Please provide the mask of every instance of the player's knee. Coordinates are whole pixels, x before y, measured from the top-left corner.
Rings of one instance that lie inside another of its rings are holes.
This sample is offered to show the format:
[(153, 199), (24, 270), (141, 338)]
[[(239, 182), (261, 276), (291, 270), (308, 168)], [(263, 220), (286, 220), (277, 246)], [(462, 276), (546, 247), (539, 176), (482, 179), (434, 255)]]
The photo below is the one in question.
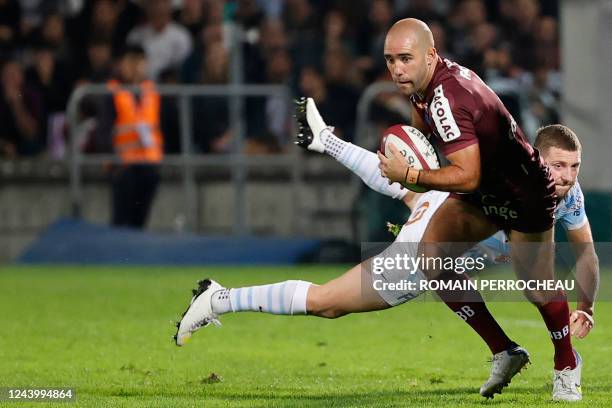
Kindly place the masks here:
[(528, 301), (534, 305), (534, 306), (539, 307), (543, 306), (552, 301), (556, 300), (558, 296), (556, 292), (547, 291), (529, 290), (524, 290), (524, 294)]

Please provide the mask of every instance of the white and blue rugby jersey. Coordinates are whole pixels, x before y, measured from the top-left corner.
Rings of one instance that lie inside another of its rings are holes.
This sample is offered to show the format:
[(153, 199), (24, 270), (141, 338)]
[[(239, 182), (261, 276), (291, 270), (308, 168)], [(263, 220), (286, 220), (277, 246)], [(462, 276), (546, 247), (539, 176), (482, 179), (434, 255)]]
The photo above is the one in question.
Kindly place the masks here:
[(555, 211), (555, 222), (559, 222), (565, 230), (573, 230), (578, 229), (585, 225), (587, 221), (584, 205), (584, 197), (578, 181), (569, 191), (565, 198), (559, 202)]
[[(584, 197), (582, 191), (577, 181), (565, 197), (559, 202), (555, 211), (555, 223), (559, 223), (565, 230), (575, 230), (584, 226), (587, 221), (584, 205)], [(500, 263), (509, 261), (510, 251), (507, 237), (503, 231), (498, 232), (475, 246), (465, 255), (471, 257), (481, 257), (486, 255), (488, 260), (494, 263)]]

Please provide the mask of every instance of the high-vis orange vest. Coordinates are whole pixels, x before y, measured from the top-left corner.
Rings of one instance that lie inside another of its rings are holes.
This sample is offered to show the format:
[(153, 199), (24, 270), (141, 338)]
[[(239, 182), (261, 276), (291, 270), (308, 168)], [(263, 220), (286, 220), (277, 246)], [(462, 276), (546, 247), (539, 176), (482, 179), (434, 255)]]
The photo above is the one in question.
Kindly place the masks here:
[(143, 81), (140, 86), (141, 90), (140, 101), (138, 103), (135, 96), (130, 90), (122, 89), (118, 81), (109, 81), (108, 86), (113, 93), (113, 98), (116, 114), (113, 138), (113, 145), (122, 162), (127, 164), (138, 163), (157, 163), (161, 161), (163, 156), (163, 139), (160, 129), (160, 97), (152, 81)]

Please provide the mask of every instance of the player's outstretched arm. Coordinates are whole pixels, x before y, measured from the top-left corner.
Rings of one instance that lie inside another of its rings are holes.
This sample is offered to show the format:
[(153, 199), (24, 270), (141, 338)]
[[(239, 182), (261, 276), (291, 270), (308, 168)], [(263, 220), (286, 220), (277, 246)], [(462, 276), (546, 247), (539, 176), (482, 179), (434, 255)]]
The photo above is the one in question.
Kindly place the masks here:
[(571, 245), (576, 258), (576, 278), (578, 285), (578, 296), (577, 309), (571, 313), (570, 319), (571, 333), (578, 338), (586, 337), (594, 325), (593, 315), (594, 311), (594, 302), (597, 292), (599, 284), (599, 261), (593, 244), (593, 240), (590, 225), (587, 220), (586, 224), (577, 229), (571, 230), (567, 229), (567, 238)]
[(339, 138), (333, 133), (333, 128), (326, 125), (317, 108), (313, 98), (302, 98), (296, 102), (296, 116), (298, 127), (298, 134), (295, 144), (306, 149), (330, 155), (348, 169), (361, 178), (364, 183), (374, 191), (396, 199), (403, 200), (408, 204), (412, 201), (414, 193), (405, 189), (398, 183), (389, 184), (387, 179), (382, 177), (378, 168), (379, 161), (376, 154)]

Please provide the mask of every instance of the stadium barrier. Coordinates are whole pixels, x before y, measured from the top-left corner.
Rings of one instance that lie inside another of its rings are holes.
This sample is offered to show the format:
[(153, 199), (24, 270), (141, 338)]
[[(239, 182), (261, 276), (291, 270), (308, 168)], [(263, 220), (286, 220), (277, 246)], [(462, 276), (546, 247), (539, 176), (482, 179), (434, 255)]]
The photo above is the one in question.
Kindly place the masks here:
[(204, 264), (227, 265), (293, 264), (313, 257), (319, 250), (322, 244), (320, 240), (293, 238), (274, 238), (222, 236), (207, 236), (191, 234), (155, 233), (88, 223), (80, 220), (67, 218), (59, 220), (51, 225), (18, 259), (18, 263), (31, 264), (101, 264), (124, 265), (200, 265)]
[[(246, 188), (246, 174), (251, 167), (258, 166), (288, 168), (292, 170), (292, 184), (296, 193), (300, 185), (299, 154), (295, 150), (291, 153), (261, 157), (250, 157), (243, 152), (246, 130), (246, 119), (244, 115), (244, 98), (248, 96), (266, 97), (271, 96), (279, 97), (290, 103), (288, 87), (279, 85), (158, 85), (157, 90), (161, 96), (172, 96), (178, 98), (181, 153), (165, 155), (161, 165), (180, 167), (182, 177), (186, 224), (186, 228), (196, 231), (197, 207), (195, 168), (204, 166), (229, 169), (234, 188), (235, 213), (234, 234), (243, 235), (248, 233), (248, 220)], [(107, 86), (102, 84), (86, 84), (77, 87), (70, 97), (67, 110), (67, 121), (71, 136), (70, 141), (70, 176), (72, 217), (81, 217), (83, 190), (82, 170), (84, 166), (93, 165), (102, 166), (120, 162), (117, 156), (110, 154), (82, 154), (80, 144), (87, 129), (79, 119), (79, 106), (86, 96), (105, 96), (111, 93)], [(233, 149), (230, 154), (224, 155), (196, 154), (192, 146), (193, 125), (192, 100), (194, 96), (202, 97), (221, 96), (228, 97), (229, 111), (229, 118), (235, 137)], [(135, 92), (139, 91), (137, 86), (127, 87)]]

